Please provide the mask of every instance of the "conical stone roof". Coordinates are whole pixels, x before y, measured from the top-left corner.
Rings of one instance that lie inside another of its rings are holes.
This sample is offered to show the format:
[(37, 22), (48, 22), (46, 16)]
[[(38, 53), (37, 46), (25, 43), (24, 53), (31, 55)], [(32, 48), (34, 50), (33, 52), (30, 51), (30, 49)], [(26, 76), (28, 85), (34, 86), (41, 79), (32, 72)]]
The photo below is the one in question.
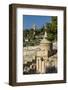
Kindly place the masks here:
[(44, 36), (40, 43), (41, 44), (46, 44), (51, 42), (46, 39), (47, 35), (46, 31), (44, 35)]

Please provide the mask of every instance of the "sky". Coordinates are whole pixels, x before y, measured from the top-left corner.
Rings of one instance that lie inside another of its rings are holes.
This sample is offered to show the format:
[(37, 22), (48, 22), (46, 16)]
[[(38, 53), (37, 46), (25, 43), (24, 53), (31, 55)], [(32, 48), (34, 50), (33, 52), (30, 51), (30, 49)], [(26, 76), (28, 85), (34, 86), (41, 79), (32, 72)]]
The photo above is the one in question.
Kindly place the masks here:
[(34, 23), (38, 28), (41, 28), (45, 23), (45, 26), (47, 22), (48, 24), (51, 20), (51, 16), (41, 16), (29, 15), (23, 15), (23, 24), (24, 30), (27, 29), (33, 28), (32, 27)]

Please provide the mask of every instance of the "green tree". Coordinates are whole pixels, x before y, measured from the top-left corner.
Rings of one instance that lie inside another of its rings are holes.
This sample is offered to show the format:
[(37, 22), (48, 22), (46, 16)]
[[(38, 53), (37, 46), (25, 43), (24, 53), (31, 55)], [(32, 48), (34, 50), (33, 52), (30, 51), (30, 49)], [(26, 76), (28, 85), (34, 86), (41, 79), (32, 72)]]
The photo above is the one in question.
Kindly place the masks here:
[(51, 23), (47, 23), (46, 27), (47, 29), (46, 28), (47, 35), (47, 39), (51, 42), (58, 40), (57, 39), (57, 17), (55, 15), (53, 18), (52, 16), (52, 20)]
[(52, 50), (52, 46), (54, 45), (52, 45), (54, 41), (57, 41), (57, 17), (56, 16), (52, 16), (51, 19), (51, 23), (47, 23), (46, 27), (47, 37), (47, 41), (48, 39), (51, 43), (51, 48)]

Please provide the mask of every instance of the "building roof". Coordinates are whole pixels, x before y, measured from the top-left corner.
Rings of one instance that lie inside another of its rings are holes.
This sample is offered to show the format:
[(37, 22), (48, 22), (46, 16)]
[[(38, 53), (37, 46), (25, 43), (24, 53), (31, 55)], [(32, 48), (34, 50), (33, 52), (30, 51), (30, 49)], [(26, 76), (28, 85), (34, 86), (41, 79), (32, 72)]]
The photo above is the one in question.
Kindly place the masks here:
[(46, 44), (51, 42), (47, 40), (48, 39), (43, 38), (40, 43), (41, 44)]
[(47, 32), (45, 32), (45, 33), (42, 40), (41, 40), (40, 44), (44, 44), (49, 43), (51, 42), (45, 38), (47, 38)]

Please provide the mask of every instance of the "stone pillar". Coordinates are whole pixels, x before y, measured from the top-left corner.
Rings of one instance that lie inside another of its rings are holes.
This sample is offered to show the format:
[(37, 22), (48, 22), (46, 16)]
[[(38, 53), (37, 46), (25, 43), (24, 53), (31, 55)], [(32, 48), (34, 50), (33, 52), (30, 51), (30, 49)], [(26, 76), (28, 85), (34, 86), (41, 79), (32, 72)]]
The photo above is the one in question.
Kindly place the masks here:
[(46, 63), (47, 59), (48, 58), (44, 57), (44, 72), (46, 72)]
[(39, 73), (39, 59), (36, 59), (36, 72)]
[(39, 71), (41, 74), (42, 68), (42, 66), (41, 68), (42, 64), (41, 59), (39, 59)]
[(43, 60), (42, 62), (41, 57), (38, 57), (36, 61), (36, 69), (37, 73), (45, 73), (45, 61)]
[(41, 61), (42, 62), (41, 69), (42, 67), (41, 72), (41, 73), (45, 73), (45, 61)]

